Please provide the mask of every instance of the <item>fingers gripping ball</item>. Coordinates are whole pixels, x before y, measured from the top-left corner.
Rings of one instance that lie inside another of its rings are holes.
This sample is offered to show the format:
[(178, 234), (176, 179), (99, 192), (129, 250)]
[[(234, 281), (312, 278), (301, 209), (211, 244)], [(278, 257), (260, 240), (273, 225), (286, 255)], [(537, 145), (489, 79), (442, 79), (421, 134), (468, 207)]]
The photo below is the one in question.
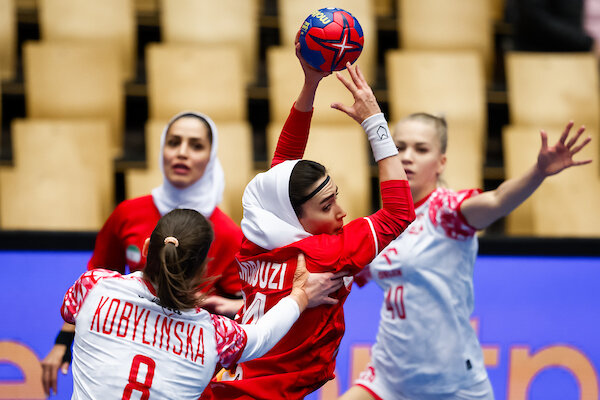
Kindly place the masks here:
[(322, 8), (308, 16), (301, 27), (299, 40), (301, 56), (314, 68), (324, 72), (337, 71), (344, 69), (347, 62), (354, 63), (362, 51), (364, 43), (364, 35), (358, 20), (347, 11), (339, 8)]

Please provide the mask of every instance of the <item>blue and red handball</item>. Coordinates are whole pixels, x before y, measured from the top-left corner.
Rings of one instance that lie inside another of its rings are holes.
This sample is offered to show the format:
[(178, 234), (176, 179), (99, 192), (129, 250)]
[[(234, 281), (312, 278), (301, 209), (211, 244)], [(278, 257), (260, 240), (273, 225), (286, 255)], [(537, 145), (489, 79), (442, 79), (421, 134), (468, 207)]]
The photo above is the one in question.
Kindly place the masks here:
[(347, 11), (339, 8), (322, 8), (308, 16), (301, 27), (299, 38), (301, 55), (311, 67), (324, 72), (338, 71), (346, 68), (346, 62), (354, 63), (362, 51), (364, 43), (364, 35), (358, 20)]

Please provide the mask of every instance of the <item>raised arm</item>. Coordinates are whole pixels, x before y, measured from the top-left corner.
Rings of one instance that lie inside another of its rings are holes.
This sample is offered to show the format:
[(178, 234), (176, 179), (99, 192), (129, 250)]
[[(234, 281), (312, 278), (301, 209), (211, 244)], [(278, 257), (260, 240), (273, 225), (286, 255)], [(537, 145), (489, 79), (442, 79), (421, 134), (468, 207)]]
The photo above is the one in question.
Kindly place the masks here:
[(400, 158), (383, 114), (371, 89), (358, 66), (353, 67), (347, 62), (347, 68), (353, 82), (349, 82), (341, 73), (336, 73), (337, 78), (341, 81), (352, 94), (355, 102), (352, 106), (347, 106), (337, 102), (332, 104), (331, 107), (344, 112), (360, 124), (366, 132), (373, 151), (373, 154), (378, 165), (380, 182), (392, 180), (406, 180), (407, 178)]
[(588, 137), (578, 144), (579, 140), (585, 129), (582, 125), (575, 134), (569, 135), (574, 122), (569, 122), (557, 143), (549, 148), (547, 134), (544, 130), (540, 131), (541, 141), (541, 146), (536, 163), (524, 175), (504, 181), (497, 189), (485, 192), (477, 196), (472, 197), (464, 201), (461, 206), (461, 212), (469, 224), (478, 229), (483, 229), (498, 219), (508, 214), (529, 197), (540, 185), (546, 177), (556, 174), (572, 166), (578, 166), (590, 163), (592, 160), (577, 161), (573, 160), (573, 156), (589, 143), (592, 138)]
[(302, 159), (308, 138), (313, 109), (314, 100), (319, 83), (326, 76), (330, 75), (330, 72), (321, 72), (309, 66), (304, 60), (300, 54), (300, 44), (296, 41), (296, 55), (301, 65), (304, 75), (304, 82), (301, 90), (282, 129), (272, 161), (271, 167), (287, 160)]
[(380, 251), (403, 231), (415, 219), (414, 205), (407, 179), (401, 160), (384, 116), (371, 89), (358, 66), (352, 68), (348, 62), (347, 66), (352, 82), (350, 82), (338, 73), (337, 77), (353, 95), (355, 103), (351, 106), (347, 106), (340, 103), (334, 103), (330, 106), (347, 114), (361, 125), (367, 134), (379, 172), (380, 185), (383, 207), (369, 218), (377, 237), (376, 254)]

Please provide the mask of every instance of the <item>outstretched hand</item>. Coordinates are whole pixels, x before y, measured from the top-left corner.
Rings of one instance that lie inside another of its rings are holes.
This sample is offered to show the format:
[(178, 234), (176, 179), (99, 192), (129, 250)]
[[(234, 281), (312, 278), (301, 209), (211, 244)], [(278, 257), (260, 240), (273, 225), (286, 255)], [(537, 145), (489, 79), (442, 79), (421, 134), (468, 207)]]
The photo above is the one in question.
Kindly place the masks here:
[(331, 104), (332, 108), (342, 111), (354, 119), (360, 124), (366, 119), (371, 116), (381, 112), (380, 108), (371, 88), (367, 82), (358, 66), (352, 67), (349, 61), (346, 65), (353, 82), (350, 82), (342, 75), (338, 71), (336, 74), (337, 77), (352, 94), (355, 102), (351, 107), (338, 102)]
[(578, 144), (577, 144), (586, 127), (580, 127), (574, 135), (570, 135), (570, 131), (574, 124), (571, 120), (566, 126), (558, 142), (554, 146), (548, 147), (548, 134), (543, 129), (540, 133), (542, 145), (538, 155), (537, 168), (543, 176), (550, 176), (558, 173), (563, 170), (572, 166), (577, 166), (591, 163), (592, 159), (581, 161), (577, 161), (573, 160), (573, 156), (583, 148), (591, 141), (591, 137), (586, 138)]

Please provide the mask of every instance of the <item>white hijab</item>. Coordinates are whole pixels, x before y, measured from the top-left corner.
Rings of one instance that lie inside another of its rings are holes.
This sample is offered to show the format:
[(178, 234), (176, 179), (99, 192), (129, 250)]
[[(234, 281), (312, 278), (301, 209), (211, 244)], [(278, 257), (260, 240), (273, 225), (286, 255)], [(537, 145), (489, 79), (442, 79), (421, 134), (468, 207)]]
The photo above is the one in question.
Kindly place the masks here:
[[(187, 111), (175, 115), (164, 128), (161, 138), (159, 161), (160, 168), (163, 175), (163, 182), (161, 186), (157, 187), (152, 190), (153, 201), (162, 216), (174, 209), (181, 208), (186, 208), (193, 209), (199, 212), (208, 219), (218, 204), (222, 201), (225, 182), (223, 169), (217, 156), (218, 140), (218, 134), (216, 125), (208, 116), (194, 111)], [(188, 187), (183, 189), (176, 188), (167, 180), (164, 169), (163, 162), (163, 155), (166, 136), (168, 130), (173, 122), (185, 114), (196, 116), (206, 121), (210, 127), (212, 134), (212, 143), (209, 161), (201, 178)]]
[(241, 229), (246, 238), (255, 244), (265, 249), (270, 250), (287, 245), (307, 237), (311, 236), (301, 225), (293, 209), (289, 196), (289, 183), (292, 170), (299, 160), (289, 160), (276, 165), (266, 172), (258, 174), (246, 187), (242, 198), (243, 212), (243, 218), (241, 222)]

